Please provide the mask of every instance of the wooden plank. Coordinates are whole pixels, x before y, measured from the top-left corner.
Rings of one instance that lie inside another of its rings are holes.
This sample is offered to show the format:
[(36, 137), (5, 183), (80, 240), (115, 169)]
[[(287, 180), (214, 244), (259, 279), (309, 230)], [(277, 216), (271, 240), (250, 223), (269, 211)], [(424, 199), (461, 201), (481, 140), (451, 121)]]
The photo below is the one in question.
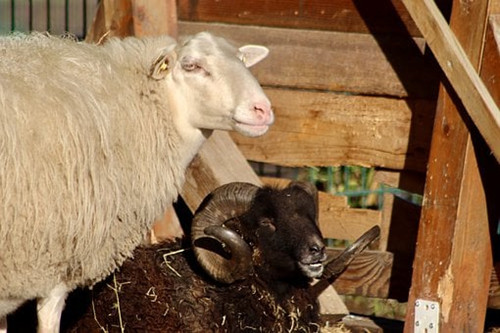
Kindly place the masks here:
[(354, 240), (358, 238), (372, 226), (382, 224), (382, 212), (376, 210), (352, 208), (347, 207), (339, 208), (329, 204), (329, 199), (332, 195), (324, 193), (320, 193), (319, 220), (319, 225), (324, 237), (326, 238), (339, 239)]
[(211, 23), (198, 23), (179, 21), (179, 35), (190, 34), (206, 30), (241, 43), (264, 44), (271, 50), (268, 58), (253, 70), (261, 85), (276, 87), (291, 87), (305, 89), (344, 91), (362, 94), (404, 97), (409, 95), (435, 98), (437, 86), (437, 73), (429, 68), (429, 64), (422, 53), (423, 45), (420, 39), (409, 39), (393, 37), (379, 38), (366, 34), (346, 33), (306, 30), (295, 30), (276, 28), (230, 25)]
[(327, 287), (318, 295), (317, 299), (319, 306), (319, 313), (323, 319), (331, 320), (335, 322), (339, 320), (343, 317), (349, 314), (349, 312), (346, 306), (337, 292), (332, 285), (328, 283)]
[[(416, 299), (434, 300), (440, 302), (440, 332), (482, 332), (483, 330), (492, 261), (485, 196), (469, 132), (461, 116), (465, 113), (458, 99), (447, 85), (442, 85), (440, 92), (431, 148), (425, 191), (424, 203), (421, 217), (413, 271), (413, 275), (405, 326), (405, 332), (412, 332), (414, 323), (414, 303)], [(481, 48), (482, 36), (474, 31), (484, 31), (486, 18), (487, 2), (466, 3), (454, 1), (451, 21), (450, 25), (470, 56), (473, 64), (478, 65), (479, 61), (477, 50)], [(428, 8), (419, 8), (418, 15), (421, 19), (437, 16), (427, 1), (413, 2), (404, 1), (415, 18), (417, 5), (426, 4)], [(423, 31), (424, 37), (432, 33), (432, 42), (438, 40), (449, 50), (450, 44), (439, 40), (444, 37), (442, 24), (434, 23), (433, 31)], [(429, 25), (420, 29), (430, 29)]]
[[(404, 323), (405, 317), (407, 310), (407, 304), (404, 302), (400, 302), (395, 299), (363, 297), (353, 295), (355, 296), (343, 296), (342, 298), (351, 313), (378, 318), (384, 318), (401, 321), (401, 323)], [(399, 332), (391, 330), (388, 332)]]
[[(500, 162), (500, 111), (470, 61), (462, 46), (466, 47), (468, 55), (472, 58), (477, 58), (482, 50), (480, 46), (472, 50), (466, 42), (460, 43), (450, 29), (433, 0), (416, 1), (408, 0), (402, 0), (417, 24), (442, 68), (465, 107), (465, 108), (491, 149), (496, 158)], [(485, 28), (483, 24), (478, 24), (475, 28), (471, 28), (469, 32), (472, 37), (481, 38)], [(468, 9), (464, 9), (462, 15), (467, 16)]]
[(277, 89), (266, 89), (266, 93), (272, 101), (276, 116), (275, 123), (267, 134), (259, 138), (249, 139), (235, 133), (231, 135), (247, 159), (257, 161), (286, 166), (316, 166), (349, 165), (377, 166), (393, 169), (407, 169), (425, 171), (430, 143), (435, 102), (426, 100), (405, 100), (382, 97), (356, 96), (318, 92)]
[(218, 186), (231, 182), (238, 181), (243, 181), (259, 185), (261, 184), (259, 179), (229, 136), (228, 132), (214, 131), (190, 165), (186, 174), (186, 180), (181, 194), (185, 202), (192, 212), (196, 210), (205, 196)]
[[(348, 267), (333, 284), (334, 288), (339, 294), (352, 295), (359, 295), (382, 298), (387, 297), (389, 289), (389, 282), (392, 268), (393, 254), (388, 252), (374, 251), (368, 250), (360, 254)], [(343, 249), (331, 248), (327, 248), (327, 254), (334, 256), (338, 256)]]
[[(383, 202), (381, 224), (381, 229), (378, 247), (378, 250), (383, 251), (387, 251), (387, 246), (389, 239), (390, 228), (392, 221), (392, 216), (394, 201), (395, 200), (394, 195), (387, 193), (383, 194)], [(378, 186), (381, 184), (394, 187), (399, 189), (400, 172), (382, 171), (377, 171), (374, 176), (373, 181)]]
[[(228, 23), (293, 28), (329, 30), (347, 32), (383, 34), (410, 34), (414, 36), (421, 36), (419, 32), (404, 6), (400, 1), (364, 1), (342, 0), (333, 1), (325, 0), (308, 1), (290, 0), (256, 0), (252, 1), (238, 0), (201, 0), (197, 1), (179, 0), (179, 16), (181, 20)], [(438, 1), (439, 4), (446, 1)]]

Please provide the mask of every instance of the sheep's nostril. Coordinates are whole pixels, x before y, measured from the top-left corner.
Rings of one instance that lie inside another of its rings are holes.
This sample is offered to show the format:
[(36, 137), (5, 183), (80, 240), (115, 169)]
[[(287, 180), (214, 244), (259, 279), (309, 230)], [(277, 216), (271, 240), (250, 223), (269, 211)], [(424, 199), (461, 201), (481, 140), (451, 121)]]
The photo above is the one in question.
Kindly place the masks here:
[(264, 117), (266, 113), (263, 109), (257, 106), (254, 106), (254, 111), (259, 118), (264, 118)]
[(271, 108), (270, 106), (264, 103), (257, 103), (253, 105), (253, 110), (257, 118), (262, 121), (271, 121), (272, 117), (272, 113)]

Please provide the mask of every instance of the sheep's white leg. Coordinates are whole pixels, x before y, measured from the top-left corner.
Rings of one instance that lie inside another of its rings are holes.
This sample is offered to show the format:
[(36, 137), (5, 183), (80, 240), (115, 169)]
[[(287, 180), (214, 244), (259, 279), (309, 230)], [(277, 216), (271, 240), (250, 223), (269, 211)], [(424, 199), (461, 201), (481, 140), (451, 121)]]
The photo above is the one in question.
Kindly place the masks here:
[(61, 283), (52, 289), (48, 297), (44, 298), (38, 300), (37, 306), (38, 320), (38, 333), (58, 333), (60, 328), (60, 321), (62, 312), (65, 304), (65, 300), (69, 291), (65, 285)]

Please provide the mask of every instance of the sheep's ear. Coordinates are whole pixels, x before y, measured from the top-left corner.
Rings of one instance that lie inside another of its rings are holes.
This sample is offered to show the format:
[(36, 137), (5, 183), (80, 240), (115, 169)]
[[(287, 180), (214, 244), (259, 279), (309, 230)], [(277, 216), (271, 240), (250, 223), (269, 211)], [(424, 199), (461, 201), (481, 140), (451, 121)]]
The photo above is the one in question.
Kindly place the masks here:
[(168, 54), (163, 53), (154, 61), (150, 69), (150, 77), (156, 80), (161, 80), (165, 78), (171, 71), (174, 65), (175, 57), (173, 52), (166, 53)]
[(239, 57), (244, 64), (247, 68), (252, 66), (256, 64), (265, 58), (266, 58), (269, 53), (269, 49), (263, 46), (259, 45), (246, 45), (239, 48), (240, 53)]

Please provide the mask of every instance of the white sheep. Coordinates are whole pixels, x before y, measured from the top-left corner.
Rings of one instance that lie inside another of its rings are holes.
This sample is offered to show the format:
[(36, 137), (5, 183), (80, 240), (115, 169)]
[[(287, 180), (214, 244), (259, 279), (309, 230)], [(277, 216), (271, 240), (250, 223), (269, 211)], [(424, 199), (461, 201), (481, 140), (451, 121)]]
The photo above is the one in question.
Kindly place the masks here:
[(91, 286), (115, 270), (132, 252), (167, 206), (176, 199), (184, 181), (186, 168), (212, 130), (235, 130), (245, 135), (256, 136), (265, 134), (274, 118), (270, 103), (256, 80), (246, 68), (262, 60), (269, 53), (265, 47), (248, 45), (237, 49), (223, 39), (207, 33), (199, 33), (178, 44), (169, 37), (112, 39), (101, 46), (40, 34), (0, 37), (0, 328), (6, 331), (6, 316), (27, 300), (38, 298), (39, 332), (57, 332), (67, 293), (79, 286)]

